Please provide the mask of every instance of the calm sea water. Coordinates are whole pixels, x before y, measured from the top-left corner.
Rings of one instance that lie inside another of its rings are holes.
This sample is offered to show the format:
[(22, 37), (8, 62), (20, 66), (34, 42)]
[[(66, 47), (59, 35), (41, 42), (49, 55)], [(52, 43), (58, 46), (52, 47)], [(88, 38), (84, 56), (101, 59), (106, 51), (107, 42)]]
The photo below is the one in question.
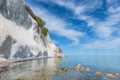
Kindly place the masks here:
[[(116, 78), (108, 78), (104, 76), (105, 74), (110, 73), (119, 73), (120, 75), (120, 56), (99, 56), (92, 55), (88, 56), (66, 56), (63, 58), (53, 58), (43, 59), (27, 61), (14, 64), (17, 65), (13, 68), (7, 71), (3, 72), (0, 73), (0, 80), (18, 80), (16, 79), (25, 80), (120, 80), (120, 77)], [(90, 68), (90, 72), (81, 72), (78, 70), (69, 70), (66, 72), (59, 73), (55, 73), (54, 70), (56, 68), (69, 68), (71, 66), (76, 66), (78, 64), (82, 64), (82, 67), (87, 68), (85, 67), (89, 67)], [(103, 73), (103, 76), (99, 77), (95, 77), (94, 74), (97, 70), (98, 71)], [(64, 62), (67, 62), (67, 64), (64, 64)]]

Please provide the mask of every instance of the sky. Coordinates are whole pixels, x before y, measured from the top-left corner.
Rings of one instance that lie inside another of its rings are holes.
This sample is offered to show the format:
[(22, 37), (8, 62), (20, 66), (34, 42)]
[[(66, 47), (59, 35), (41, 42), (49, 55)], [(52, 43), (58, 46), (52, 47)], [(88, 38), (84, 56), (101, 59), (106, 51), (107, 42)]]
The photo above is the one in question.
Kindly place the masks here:
[(49, 30), (49, 32), (50, 36), (54, 43), (56, 43), (62, 50), (65, 55), (120, 55), (120, 4), (120, 0), (25, 0), (25, 3), (30, 6), (30, 7), (34, 13), (36, 15), (42, 18), (42, 20), (46, 22), (45, 28), (46, 26)]

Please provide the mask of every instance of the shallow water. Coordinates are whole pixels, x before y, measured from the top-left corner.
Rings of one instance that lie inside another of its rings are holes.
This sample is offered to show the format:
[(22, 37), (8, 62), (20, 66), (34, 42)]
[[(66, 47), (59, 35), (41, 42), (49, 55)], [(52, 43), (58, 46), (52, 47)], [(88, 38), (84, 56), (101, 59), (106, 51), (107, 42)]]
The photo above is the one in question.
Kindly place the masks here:
[[(120, 65), (119, 60), (120, 62), (120, 56), (66, 56), (62, 59), (63, 58), (53, 58), (43, 59), (33, 60), (17, 63), (16, 62), (16, 67), (7, 71), (3, 72), (0, 73), (0, 80), (18, 80), (16, 79), (25, 80), (120, 80), (120, 77), (114, 78), (109, 78), (105, 77), (105, 74), (110, 73), (119, 73), (120, 75)], [(76, 66), (78, 64), (82, 64), (82, 67), (87, 68), (85, 67), (89, 67), (90, 68), (90, 72), (80, 72), (79, 69), (75, 69), (71, 70), (70, 69), (66, 72), (56, 73), (54, 71), (55, 68), (69, 68), (71, 66)], [(94, 74), (97, 71), (99, 71), (103, 73), (104, 74), (100, 77), (95, 77)], [(64, 64), (64, 62), (67, 62), (67, 64)]]

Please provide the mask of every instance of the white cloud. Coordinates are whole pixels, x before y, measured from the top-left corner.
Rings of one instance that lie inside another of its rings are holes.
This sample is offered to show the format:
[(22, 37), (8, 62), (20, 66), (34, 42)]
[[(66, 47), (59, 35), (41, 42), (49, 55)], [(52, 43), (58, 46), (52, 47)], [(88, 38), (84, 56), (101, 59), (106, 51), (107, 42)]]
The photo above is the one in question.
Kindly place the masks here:
[(45, 25), (49, 30), (50, 32), (59, 36), (62, 36), (67, 38), (71, 40), (72, 40), (74, 45), (79, 43), (79, 38), (83, 36), (84, 34), (82, 32), (74, 30), (75, 29), (69, 29), (67, 26), (69, 25), (66, 23), (67, 22), (62, 19), (57, 17), (46, 10), (45, 9), (33, 6), (31, 8), (35, 13), (37, 15), (41, 17), (46, 23), (46, 25)]
[[(119, 6), (115, 8), (114, 9), (112, 5), (111, 7), (109, 7), (107, 15), (108, 13), (109, 17), (105, 20), (107, 21), (100, 22), (96, 22), (99, 23), (95, 25), (97, 26), (96, 29), (97, 27), (96, 31), (99, 36), (100, 34), (100, 37), (104, 37), (102, 38), (107, 37), (114, 37), (111, 35), (117, 31), (120, 31), (120, 28), (116, 27), (118, 26), (119, 23), (120, 25), (120, 6)], [(120, 36), (119, 34), (118, 38)]]
[[(76, 0), (37, 0), (39, 1), (46, 2), (44, 3), (49, 3), (50, 5), (50, 3), (59, 5), (60, 6), (65, 7), (65, 8), (70, 10), (74, 12), (75, 15), (79, 15), (79, 17), (81, 13), (83, 13), (88, 10), (93, 10), (93, 9), (101, 6), (101, 2), (100, 4), (101, 1), (97, 0), (87, 1), (86, 0), (79, 2), (74, 1)], [(79, 3), (79, 4), (78, 5), (78, 3)], [(92, 5), (91, 6), (91, 4), (92, 4)]]
[[(81, 3), (85, 1), (83, 1), (79, 4), (76, 4), (75, 0), (44, 0), (38, 0), (41, 1), (48, 3), (50, 2), (66, 8), (67, 9), (71, 10), (74, 14), (74, 18), (86, 21), (88, 23), (88, 27), (90, 27), (95, 33), (98, 38), (97, 40), (93, 40), (92, 44), (91, 42), (84, 45), (83, 46), (94, 48), (115, 48), (119, 46), (120, 44), (117, 43), (120, 43), (120, 28), (118, 28), (118, 24), (120, 24), (120, 6), (118, 5), (113, 5), (119, 0), (107, 0), (107, 2), (108, 10), (104, 13), (108, 15), (108, 16), (105, 21), (101, 21), (91, 16), (85, 15), (84, 13), (86, 12), (93, 11), (101, 6), (102, 4), (101, 0), (94, 0), (86, 1), (85, 3)], [(48, 15), (48, 12), (42, 10), (39, 12), (38, 10), (38, 15), (40, 14), (41, 17), (46, 21), (47, 25), (46, 25), (49, 29), (51, 31), (60, 36), (64, 36), (71, 39), (72, 40), (77, 44), (79, 41), (78, 37), (83, 36), (83, 33), (77, 31), (72, 29), (67, 29), (66, 27), (68, 24), (66, 22), (59, 18), (54, 16), (55, 15)], [(115, 37), (111, 34), (116, 33), (117, 33), (117, 37)]]
[(99, 37), (105, 38), (109, 38), (110, 37), (112, 33), (112, 29), (109, 27), (103, 26), (99, 26), (96, 30), (97, 33)]
[(99, 38), (103, 40), (93, 40), (93, 42), (91, 43), (85, 44), (84, 47), (99, 48), (105, 48), (103, 49), (111, 48), (115, 48), (120, 46), (120, 38), (119, 38), (120, 36), (112, 36), (113, 33), (116, 33), (117, 30), (118, 35), (120, 35), (119, 30), (120, 32), (120, 28), (118, 28), (118, 23), (120, 26), (120, 6), (113, 6), (115, 5), (111, 3), (116, 3), (112, 0), (112, 1), (109, 0), (109, 3), (106, 5), (112, 4), (112, 6), (108, 7), (108, 11), (106, 13), (108, 16), (105, 21), (99, 21), (94, 18), (90, 16), (87, 16), (81, 13), (85, 13), (83, 12), (90, 10), (94, 10), (94, 9), (99, 7), (101, 4), (100, 2), (99, 6), (95, 6), (94, 4), (94, 6), (90, 4), (82, 6), (80, 5), (76, 6), (73, 2), (72, 7), (71, 9), (71, 6), (65, 6), (66, 8), (69, 7), (68, 8), (73, 10), (75, 15), (77, 16), (76, 18), (81, 20), (81, 19), (86, 21), (88, 23), (88, 27), (91, 26), (91, 27)]
[(105, 40), (97, 40), (93, 42), (86, 44), (83, 45), (83, 47), (88, 48), (101, 49), (111, 49), (120, 47), (120, 38), (115, 38), (117, 39), (107, 40), (103, 41)]
[[(104, 40), (100, 40), (98, 39), (83, 45), (84, 47), (89, 48), (98, 48), (98, 49), (100, 48), (105, 49), (109, 49), (116, 48), (120, 47), (120, 32), (119, 34), (120, 30), (120, 25), (119, 27), (120, 23), (120, 6), (112, 6), (108, 7), (108, 12), (107, 10), (108, 18), (107, 17), (105, 21), (95, 21), (94, 26), (94, 28), (93, 28), (97, 35), (98, 36), (100, 36), (98, 37)], [(112, 34), (113, 34), (115, 33), (118, 34), (113, 36)]]

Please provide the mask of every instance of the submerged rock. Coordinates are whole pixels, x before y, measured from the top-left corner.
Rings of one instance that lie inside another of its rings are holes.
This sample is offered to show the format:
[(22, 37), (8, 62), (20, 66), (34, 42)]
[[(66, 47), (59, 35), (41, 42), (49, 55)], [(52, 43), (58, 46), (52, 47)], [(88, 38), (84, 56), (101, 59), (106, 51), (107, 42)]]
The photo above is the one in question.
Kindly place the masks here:
[(69, 70), (70, 69), (76, 69), (76, 66), (70, 66)]
[(76, 65), (78, 66), (70, 66), (70, 69), (74, 69), (81, 68), (81, 64)]
[(86, 70), (86, 72), (90, 72), (90, 68), (88, 67), (84, 70)]
[(85, 68), (82, 68), (78, 71), (83, 72), (85, 71)]
[(82, 67), (81, 66), (81, 64), (79, 64), (75, 67), (78, 68)]
[(113, 74), (118, 77), (120, 77), (120, 74), (118, 73)]
[(54, 69), (54, 72), (58, 73), (61, 72), (65, 72), (69, 69), (65, 68), (58, 68)]
[(67, 64), (67, 62), (64, 62), (64, 64)]
[(95, 72), (94, 76), (100, 77), (101, 75), (102, 77), (102, 72)]
[(106, 77), (111, 78), (117, 78), (117, 75), (109, 73), (105, 75)]
[(103, 64), (103, 61), (98, 62), (101, 64)]

